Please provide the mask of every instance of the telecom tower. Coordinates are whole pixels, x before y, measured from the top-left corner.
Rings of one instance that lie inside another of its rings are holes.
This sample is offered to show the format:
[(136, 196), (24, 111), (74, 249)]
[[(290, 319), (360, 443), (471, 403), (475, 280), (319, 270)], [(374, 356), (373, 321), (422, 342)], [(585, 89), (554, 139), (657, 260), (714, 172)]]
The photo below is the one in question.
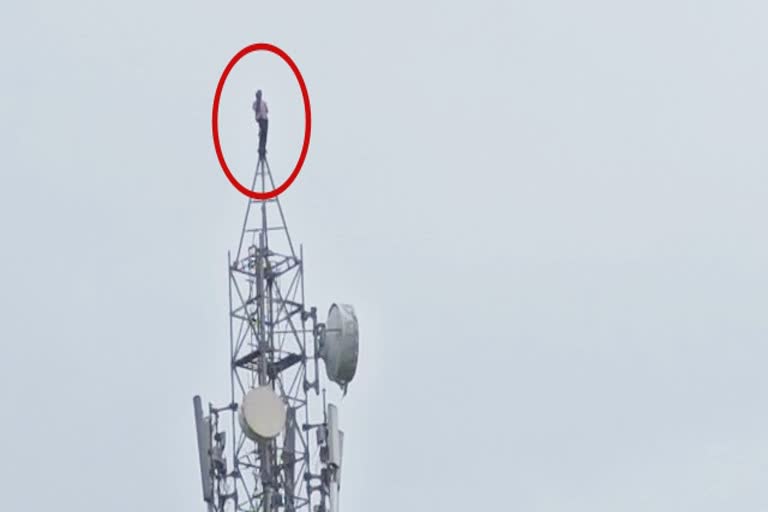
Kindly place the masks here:
[[(230, 402), (218, 408), (210, 404), (205, 409), (199, 395), (193, 399), (204, 501), (209, 512), (338, 512), (343, 440), (336, 406), (327, 402), (320, 366), (324, 365), (327, 379), (339, 385), (345, 392), (356, 371), (359, 341), (357, 321), (353, 307), (343, 304), (332, 304), (325, 323), (318, 322), (316, 307), (305, 307), (303, 251), (296, 253), (279, 199), (275, 197), (267, 200), (249, 199), (237, 249), (229, 258), (230, 374)], [(262, 154), (257, 165), (251, 190), (273, 190), (275, 185), (268, 161)]]

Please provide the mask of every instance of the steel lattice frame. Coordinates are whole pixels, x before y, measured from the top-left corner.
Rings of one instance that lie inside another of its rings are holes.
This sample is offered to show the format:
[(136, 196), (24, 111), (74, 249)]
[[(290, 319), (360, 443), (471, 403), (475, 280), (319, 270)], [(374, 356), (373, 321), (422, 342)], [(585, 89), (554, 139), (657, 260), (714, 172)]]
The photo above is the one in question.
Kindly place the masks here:
[[(325, 405), (317, 404), (321, 399), (318, 353), (318, 341), (323, 325), (317, 323), (316, 309), (305, 309), (302, 250), (295, 252), (279, 200), (275, 198), (261, 201), (249, 199), (237, 252), (229, 257), (231, 401), (229, 406), (219, 409), (211, 408), (212, 432), (229, 431), (231, 463), (227, 469), (214, 477), (216, 499), (211, 508), (217, 511), (284, 511), (289, 512), (325, 510), (327, 487), (318, 455), (323, 447), (322, 436), (317, 436), (325, 421)], [(269, 385), (288, 406), (286, 427), (276, 440), (255, 443), (245, 436), (239, 425), (237, 408), (249, 388)], [(270, 190), (276, 187), (266, 158), (259, 158), (251, 190)]]

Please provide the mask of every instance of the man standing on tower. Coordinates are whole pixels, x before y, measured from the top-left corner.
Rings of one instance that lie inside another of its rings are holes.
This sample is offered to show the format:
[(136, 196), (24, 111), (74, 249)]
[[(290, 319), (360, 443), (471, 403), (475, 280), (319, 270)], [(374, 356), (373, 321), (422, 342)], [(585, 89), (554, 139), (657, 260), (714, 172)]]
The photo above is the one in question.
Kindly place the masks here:
[(268, 110), (266, 102), (262, 100), (262, 91), (257, 89), (255, 96), (255, 100), (252, 106), (255, 114), (255, 119), (259, 126), (259, 155), (260, 159), (264, 159), (266, 152), (266, 145), (268, 126)]

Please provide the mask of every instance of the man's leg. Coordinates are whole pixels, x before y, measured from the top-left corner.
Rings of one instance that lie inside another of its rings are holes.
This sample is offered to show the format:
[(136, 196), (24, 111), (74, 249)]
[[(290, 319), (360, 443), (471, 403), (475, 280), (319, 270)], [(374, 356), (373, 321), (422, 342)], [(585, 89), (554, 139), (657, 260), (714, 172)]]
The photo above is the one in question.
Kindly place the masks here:
[(265, 153), (266, 141), (266, 135), (263, 120), (258, 120), (259, 130), (259, 147), (258, 151), (260, 157), (264, 157)]
[(268, 129), (268, 121), (269, 120), (265, 119), (260, 121), (260, 143), (262, 154), (266, 154), (266, 148)]

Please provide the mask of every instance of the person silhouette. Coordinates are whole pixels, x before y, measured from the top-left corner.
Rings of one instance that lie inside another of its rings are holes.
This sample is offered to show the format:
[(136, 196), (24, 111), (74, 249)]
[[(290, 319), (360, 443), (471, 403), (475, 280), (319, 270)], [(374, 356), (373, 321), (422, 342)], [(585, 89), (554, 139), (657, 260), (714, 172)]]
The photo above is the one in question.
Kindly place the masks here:
[(264, 159), (266, 152), (266, 146), (268, 127), (268, 108), (266, 103), (262, 98), (262, 92), (260, 89), (256, 91), (255, 100), (252, 106), (255, 115), (255, 119), (259, 126), (259, 148), (258, 150), (260, 159)]

